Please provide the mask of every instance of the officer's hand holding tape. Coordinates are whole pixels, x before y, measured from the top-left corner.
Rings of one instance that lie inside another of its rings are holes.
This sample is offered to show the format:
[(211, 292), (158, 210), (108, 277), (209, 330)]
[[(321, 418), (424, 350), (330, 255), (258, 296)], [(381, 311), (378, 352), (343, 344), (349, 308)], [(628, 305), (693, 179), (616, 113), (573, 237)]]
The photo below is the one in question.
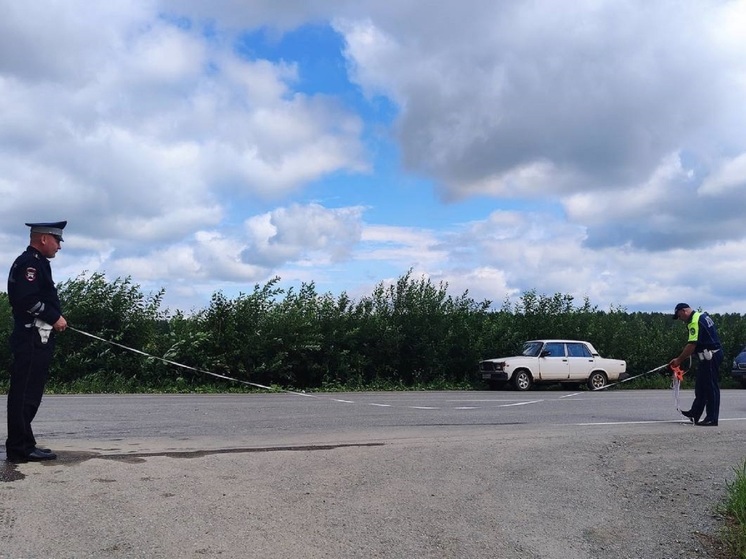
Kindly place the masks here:
[(52, 326), (56, 331), (60, 332), (64, 331), (67, 327), (68, 325), (66, 320), (64, 316), (60, 316), (60, 317)]

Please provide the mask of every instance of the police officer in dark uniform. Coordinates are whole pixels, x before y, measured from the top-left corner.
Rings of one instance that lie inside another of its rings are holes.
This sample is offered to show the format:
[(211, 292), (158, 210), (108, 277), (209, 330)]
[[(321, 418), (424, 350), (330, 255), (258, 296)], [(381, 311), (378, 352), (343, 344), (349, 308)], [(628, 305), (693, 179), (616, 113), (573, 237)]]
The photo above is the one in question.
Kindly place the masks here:
[(61, 247), (63, 229), (67, 221), (51, 223), (26, 223), (30, 228), (30, 246), (13, 262), (8, 279), (8, 295), (14, 321), (14, 328), (10, 338), (13, 361), (7, 404), (8, 437), (6, 441), (6, 456), (8, 461), (19, 462), (53, 460), (57, 456), (48, 449), (38, 448), (31, 425), (41, 402), (55, 345), (55, 332), (64, 331), (67, 326), (53, 279), (49, 259), (54, 258)]
[[(719, 376), (719, 367), (723, 360), (723, 353), (717, 330), (713, 320), (707, 313), (692, 310), (687, 303), (678, 303), (676, 307), (672, 318), (683, 322), (687, 325), (688, 333), (688, 340), (680, 355), (670, 361), (669, 365), (673, 368), (677, 367), (685, 360), (691, 356), (696, 354), (699, 360), (695, 384), (695, 398), (690, 410), (680, 412), (699, 426), (717, 426), (719, 418), (720, 399)], [(704, 420), (700, 422), (699, 419), (704, 410), (706, 412)]]

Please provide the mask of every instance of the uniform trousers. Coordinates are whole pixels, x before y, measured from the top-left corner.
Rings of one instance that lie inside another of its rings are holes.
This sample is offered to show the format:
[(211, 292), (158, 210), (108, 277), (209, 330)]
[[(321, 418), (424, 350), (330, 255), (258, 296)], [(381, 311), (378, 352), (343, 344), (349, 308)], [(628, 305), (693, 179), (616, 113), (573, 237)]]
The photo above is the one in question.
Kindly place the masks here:
[(695, 397), (691, 409), (691, 413), (694, 420), (698, 421), (704, 410), (705, 414), (704, 421), (712, 421), (717, 423), (719, 418), (720, 398), (719, 375), (719, 369), (723, 359), (723, 352), (721, 350), (714, 353), (711, 360), (699, 359), (698, 368), (695, 383)]
[(33, 452), (36, 446), (36, 441), (31, 424), (39, 408), (49, 373), (49, 369), (54, 351), (54, 333), (46, 344), (42, 344), (38, 331), (34, 328), (16, 327), (11, 336), (10, 342), (13, 355), (10, 384), (7, 400), (7, 428), (6, 453), (8, 457), (24, 457)]

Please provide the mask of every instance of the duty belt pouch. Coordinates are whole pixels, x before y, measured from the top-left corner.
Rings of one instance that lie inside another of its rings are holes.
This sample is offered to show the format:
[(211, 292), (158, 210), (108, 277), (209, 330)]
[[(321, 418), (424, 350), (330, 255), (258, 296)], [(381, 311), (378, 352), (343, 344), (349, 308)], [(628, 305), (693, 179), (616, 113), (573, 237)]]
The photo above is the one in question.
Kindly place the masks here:
[(36, 327), (39, 333), (42, 344), (47, 344), (53, 328), (51, 325), (39, 319), (34, 319), (34, 327)]

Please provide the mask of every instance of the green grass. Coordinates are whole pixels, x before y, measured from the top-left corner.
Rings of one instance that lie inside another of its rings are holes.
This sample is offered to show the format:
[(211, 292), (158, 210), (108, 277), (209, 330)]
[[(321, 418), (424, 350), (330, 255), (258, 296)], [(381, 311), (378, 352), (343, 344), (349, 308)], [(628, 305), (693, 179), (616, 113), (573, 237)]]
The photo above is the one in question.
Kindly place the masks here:
[(726, 518), (726, 525), (723, 529), (723, 540), (733, 557), (739, 559), (746, 559), (746, 460), (740, 468), (734, 468), (736, 476), (732, 482), (727, 483), (727, 495), (719, 511)]

